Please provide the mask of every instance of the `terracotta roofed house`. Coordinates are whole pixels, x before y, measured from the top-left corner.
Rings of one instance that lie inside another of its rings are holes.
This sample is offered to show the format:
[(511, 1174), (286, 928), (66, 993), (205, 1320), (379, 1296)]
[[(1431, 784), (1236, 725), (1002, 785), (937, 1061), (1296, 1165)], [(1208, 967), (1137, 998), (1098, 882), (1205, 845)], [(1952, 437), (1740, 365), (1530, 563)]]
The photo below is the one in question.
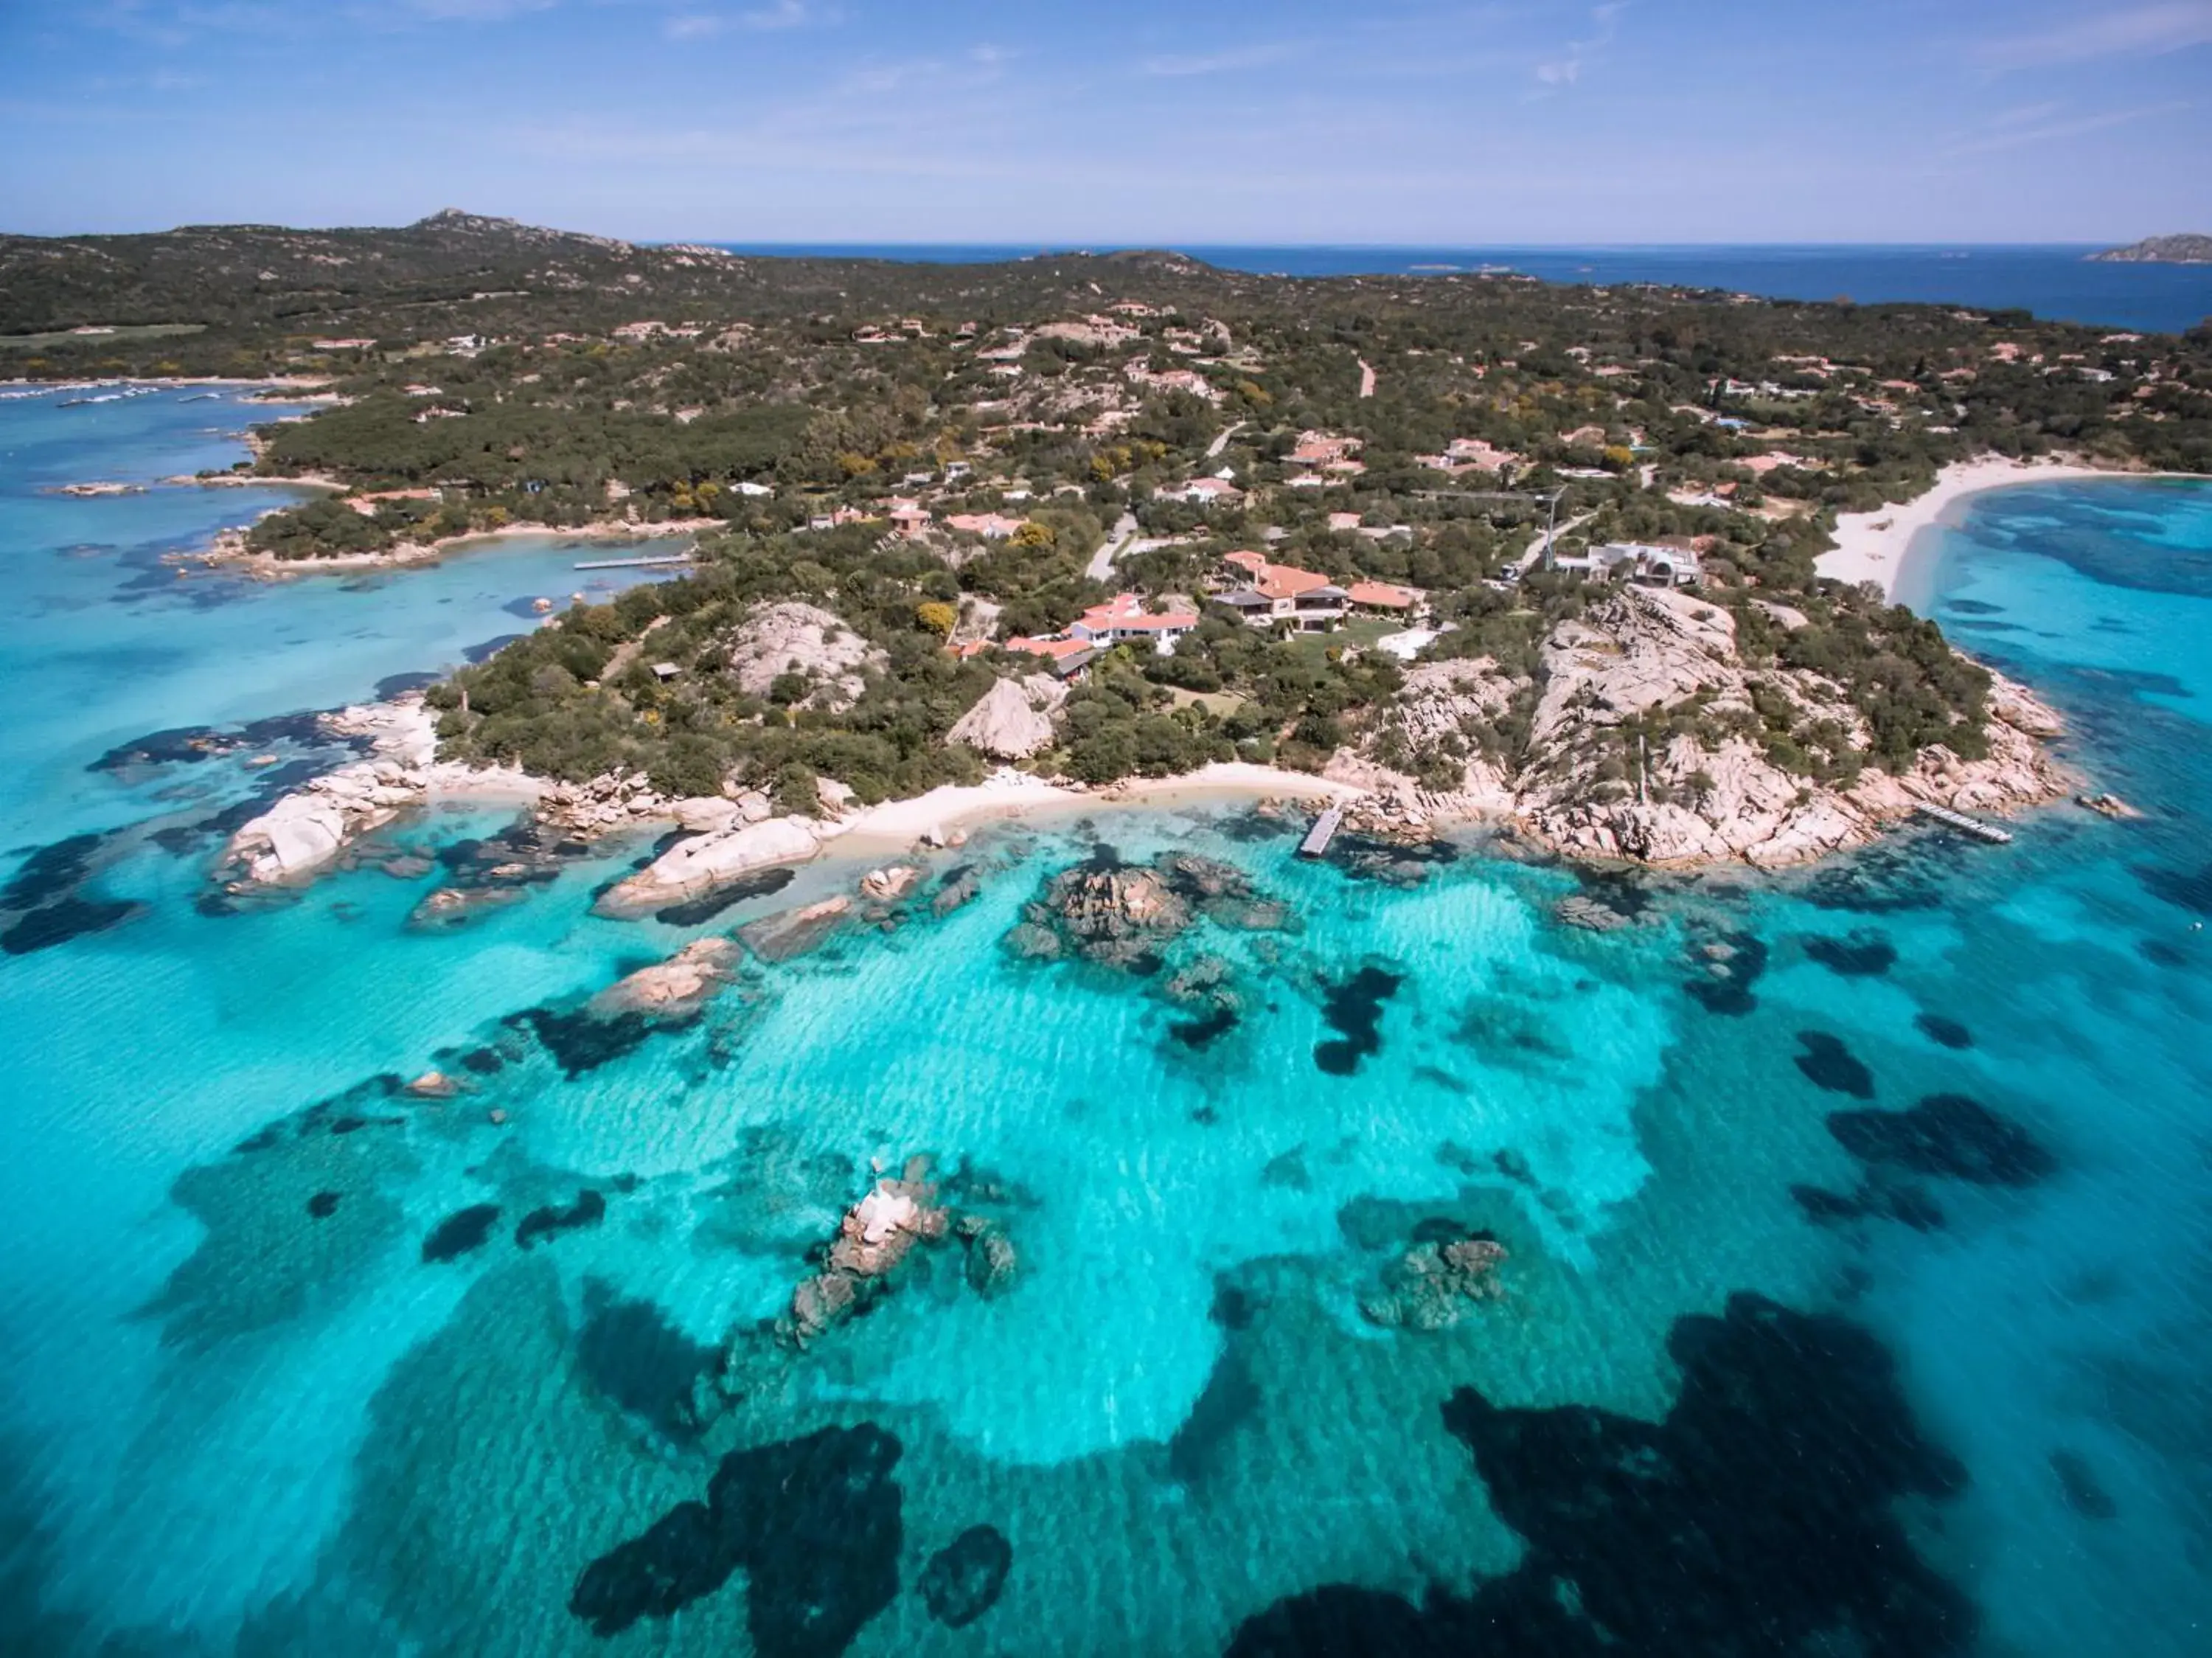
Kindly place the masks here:
[(1170, 611), (1147, 612), (1138, 595), (1124, 592), (1103, 604), (1089, 608), (1066, 630), (1072, 637), (1104, 647), (1133, 641), (1150, 641), (1158, 654), (1170, 654), (1176, 642), (1197, 626), (1200, 618), (1194, 613)]
[(1379, 610), (1388, 612), (1409, 612), (1417, 605), (1419, 595), (1413, 590), (1391, 584), (1371, 581), (1354, 582), (1347, 590), (1351, 604), (1355, 608)]
[(956, 514), (949, 515), (945, 521), (948, 527), (956, 531), (979, 535), (989, 540), (1008, 538), (1022, 527), (1024, 521), (998, 513), (988, 512), (980, 514)]
[(1208, 506), (1231, 504), (1241, 499), (1243, 492), (1226, 479), (1208, 477), (1191, 479), (1181, 485), (1164, 486), (1155, 491), (1157, 498), (1177, 500)]
[(1271, 563), (1257, 552), (1240, 551), (1226, 554), (1224, 561), (1247, 576), (1249, 584), (1223, 594), (1218, 602), (1237, 612), (1249, 625), (1265, 628), (1286, 619), (1299, 631), (1327, 631), (1343, 618), (1352, 602), (1350, 594), (1321, 574)]
[(1033, 655), (1045, 659), (1048, 669), (1054, 677), (1066, 680), (1079, 678), (1097, 655), (1100, 648), (1089, 639), (1063, 637), (1036, 637), (1024, 636), (1009, 638), (1004, 645), (1006, 650)]

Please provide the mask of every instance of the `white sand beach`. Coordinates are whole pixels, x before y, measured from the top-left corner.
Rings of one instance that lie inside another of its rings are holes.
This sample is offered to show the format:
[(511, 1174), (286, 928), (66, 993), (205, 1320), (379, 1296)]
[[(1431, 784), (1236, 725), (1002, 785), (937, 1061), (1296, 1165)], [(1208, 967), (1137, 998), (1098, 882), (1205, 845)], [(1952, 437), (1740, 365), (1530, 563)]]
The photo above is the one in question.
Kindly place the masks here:
[(1839, 515), (1835, 532), (1836, 546), (1815, 560), (1819, 575), (1851, 583), (1871, 582), (1880, 586), (1888, 600), (1898, 601), (1903, 577), (1912, 564), (1915, 540), (1938, 525), (1945, 513), (1957, 503), (1984, 491), (2016, 485), (2100, 479), (2149, 479), (2170, 474), (2130, 472), (2054, 460), (2023, 462), (1996, 456), (1986, 456), (1943, 467), (1933, 489), (1907, 503), (1887, 505), (1876, 511)]
[(1164, 778), (1131, 778), (1094, 791), (1062, 786), (1008, 770), (974, 786), (945, 785), (913, 798), (888, 802), (858, 812), (831, 827), (830, 850), (886, 856), (908, 852), (926, 836), (1048, 812), (1142, 806), (1162, 809), (1231, 800), (1274, 797), (1316, 803), (1353, 799), (1366, 792), (1349, 785), (1285, 769), (1243, 763), (1213, 763), (1186, 774)]

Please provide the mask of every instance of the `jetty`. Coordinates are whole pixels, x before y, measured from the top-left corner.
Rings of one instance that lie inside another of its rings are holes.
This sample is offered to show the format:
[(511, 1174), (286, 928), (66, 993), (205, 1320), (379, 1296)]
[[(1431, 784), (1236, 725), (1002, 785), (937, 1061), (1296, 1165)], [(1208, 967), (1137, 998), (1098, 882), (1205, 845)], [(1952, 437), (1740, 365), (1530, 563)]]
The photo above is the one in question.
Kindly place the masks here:
[(1323, 856), (1343, 820), (1344, 808), (1333, 804), (1322, 810), (1297, 847), (1297, 856), (1308, 858), (1317, 858)]
[(593, 570), (611, 569), (671, 567), (688, 564), (693, 561), (690, 553), (656, 555), (578, 562), (574, 568), (579, 570)]
[(1921, 802), (1915, 807), (1916, 814), (1992, 844), (2008, 844), (2014, 838), (2010, 832), (1951, 808), (1931, 803)]

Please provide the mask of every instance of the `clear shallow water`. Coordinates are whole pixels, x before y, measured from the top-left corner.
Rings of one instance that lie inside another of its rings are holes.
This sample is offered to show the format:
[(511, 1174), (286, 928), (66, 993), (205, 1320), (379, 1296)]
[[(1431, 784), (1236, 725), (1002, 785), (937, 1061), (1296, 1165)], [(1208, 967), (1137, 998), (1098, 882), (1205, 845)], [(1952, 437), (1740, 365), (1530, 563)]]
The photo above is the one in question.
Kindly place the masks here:
[[(847, 880), (830, 868), (691, 929), (592, 918), (587, 894), (641, 848), (619, 848), (457, 932), (410, 931), (406, 914), (441, 875), (337, 875), (288, 908), (203, 914), (208, 814), (259, 787), (243, 755), (94, 773), (88, 762), (146, 731), (331, 706), (524, 625), (506, 607), (571, 587), (573, 553), (513, 546), (355, 591), (337, 582), (137, 587), (155, 549), (191, 542), (251, 503), (204, 491), (69, 502), (36, 484), (184, 470), (239, 411), (162, 396), (87, 410), (0, 405), (0, 551), (26, 619), (0, 641), (7, 684), (40, 710), (0, 728), (11, 848), (152, 822), (102, 841), (84, 896), (143, 906), (106, 929), (0, 960), (0, 1033), (10, 1058), (0, 1173), (0, 1623), (25, 1650), (327, 1654), (835, 1651), (747, 1633), (748, 1612), (800, 1600), (859, 1609), (853, 1653), (1216, 1653), (1273, 1602), (1352, 1585), (1366, 1650), (1407, 1650), (1414, 1633), (1377, 1595), (1467, 1594), (1551, 1570), (1635, 1633), (1637, 1599), (1739, 1628), (1753, 1580), (1823, 1627), (1873, 1600), (1943, 1603), (1897, 1563), (1913, 1551), (1974, 1609), (1905, 1621), (1891, 1650), (2039, 1653), (2200, 1651), (2212, 1538), (2212, 1228), (2208, 1228), (2204, 817), (2212, 800), (2197, 561), (2212, 557), (2202, 491), (2032, 489), (1981, 497), (1942, 559), (1936, 613), (2069, 707), (2075, 759), (2151, 814), (2128, 826), (2057, 810), (2002, 851), (1912, 840), (1816, 875), (1605, 887), (1650, 922), (1599, 936), (1553, 922), (1569, 871), (1471, 855), (1404, 890), (1308, 864), (1243, 817), (1109, 814), (978, 839), (979, 896), (747, 974), (693, 1029), (657, 1035), (572, 1076), (507, 1015), (569, 1005), (638, 961)], [(879, 1308), (769, 1374), (701, 1441), (672, 1408), (732, 1321), (775, 1313), (871, 1168), (921, 1151), (995, 1176), (1022, 1271), (1006, 1296), (979, 1298), (942, 1251)], [(1124, 859), (1185, 849), (1237, 863), (1297, 917), (1284, 933), (1196, 927), (1171, 952), (1225, 963), (1244, 1015), (1201, 1048), (1151, 980), (1013, 958), (1000, 944), (1043, 881), (1107, 838)], [(567, 1610), (585, 1566), (706, 1490), (720, 1455), (867, 1423), (898, 1441), (891, 1480), (848, 1492), (806, 1462), (751, 1490), (773, 1533), (805, 1544), (607, 1638)], [(1504, 1240), (1506, 1297), (1442, 1332), (1377, 1330), (1357, 1309), (1420, 1222), (1449, 1220)], [(1972, 1139), (2012, 1186), (1855, 1157), (1827, 1115), (1965, 1094), (2033, 1137)], [(1657, 1525), (1619, 1546), (1619, 1502), (1573, 1503), (1595, 1466), (1620, 1466), (1737, 1550), (1711, 1579), (1688, 1573)], [(978, 1523), (1005, 1535), (1014, 1563), (995, 1606), (955, 1630), (917, 1593), (933, 1555)], [(1360, 1012), (1329, 997), (1365, 967), (1398, 977), (1349, 1076), (1316, 1063)], [(374, 1088), (490, 1044), (505, 1058), (443, 1106)], [(434, 1228), (477, 1204), (501, 1208), (480, 1247), (426, 1262)], [(603, 1220), (520, 1247), (517, 1221), (599, 1192)], [(479, 814), (403, 826), (428, 850), (494, 826)], [(1566, 1508), (1590, 1557), (1564, 1557), (1543, 1521)], [(1722, 1435), (1699, 1429), (1721, 1394), (1753, 1399)], [(1868, 1566), (1858, 1546), (1893, 1514), (1902, 1543)], [(1910, 1218), (1845, 1217), (1811, 1187)], [(1501, 1424), (1520, 1423), (1546, 1454), (1516, 1462)], [(1737, 982), (1714, 979), (1705, 947), (1727, 940)], [(1443, 1409), (1461, 1387), (1514, 1417)], [(310, 764), (334, 758), (276, 734), (269, 748)]]
[[(1220, 268), (1300, 277), (1429, 274), (1504, 268), (1553, 282), (1602, 284), (1656, 283), (1808, 301), (1916, 302), (2027, 309), (2044, 318), (2132, 329), (2181, 332), (2212, 316), (2212, 266), (2089, 262), (2095, 247), (2078, 246), (1817, 246), (1549, 247), (1449, 247), (1190, 246), (1179, 250)], [(961, 263), (989, 262), (1036, 256), (1036, 248), (993, 245), (729, 245), (738, 253)]]

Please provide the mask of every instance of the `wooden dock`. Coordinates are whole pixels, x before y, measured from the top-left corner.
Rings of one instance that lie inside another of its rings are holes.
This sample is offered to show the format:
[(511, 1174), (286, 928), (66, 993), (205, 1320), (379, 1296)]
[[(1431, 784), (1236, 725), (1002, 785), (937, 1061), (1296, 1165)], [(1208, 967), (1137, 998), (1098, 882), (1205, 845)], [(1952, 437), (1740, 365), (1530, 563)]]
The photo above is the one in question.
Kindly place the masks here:
[(1298, 846), (1297, 854), (1301, 857), (1317, 858), (1324, 855), (1334, 836), (1340, 826), (1344, 814), (1343, 807), (1332, 805), (1322, 812)]
[(2011, 832), (1945, 807), (1924, 802), (1916, 805), (1916, 814), (1974, 838), (1993, 844), (2008, 844), (2014, 838)]
[(573, 567), (579, 570), (593, 570), (627, 568), (671, 567), (691, 564), (692, 557), (688, 553), (669, 555), (658, 555), (579, 562)]

